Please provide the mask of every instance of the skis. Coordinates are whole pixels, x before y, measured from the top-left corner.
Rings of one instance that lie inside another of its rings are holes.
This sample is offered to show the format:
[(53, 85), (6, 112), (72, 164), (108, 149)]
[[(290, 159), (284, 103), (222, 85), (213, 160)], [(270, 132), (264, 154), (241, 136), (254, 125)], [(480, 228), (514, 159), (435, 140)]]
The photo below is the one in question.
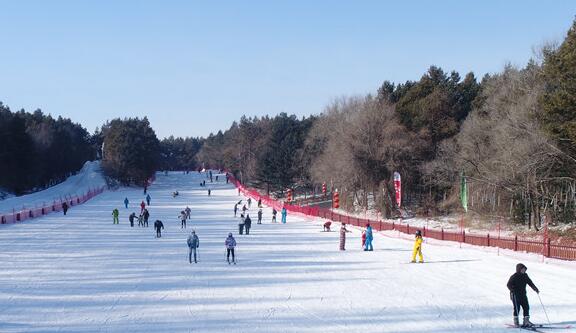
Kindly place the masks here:
[(514, 328), (527, 330), (537, 332), (543, 332), (538, 329), (570, 329), (574, 327), (571, 325), (561, 325), (555, 326), (543, 324), (535, 324), (534, 326), (530, 327), (524, 327), (520, 326), (518, 327), (512, 324), (507, 324), (505, 325), (509, 328)]

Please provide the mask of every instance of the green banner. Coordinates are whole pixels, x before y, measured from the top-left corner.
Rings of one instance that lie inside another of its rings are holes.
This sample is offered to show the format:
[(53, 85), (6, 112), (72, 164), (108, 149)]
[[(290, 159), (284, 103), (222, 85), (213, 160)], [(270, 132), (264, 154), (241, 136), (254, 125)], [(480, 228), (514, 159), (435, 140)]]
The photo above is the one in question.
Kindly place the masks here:
[(463, 170), (461, 173), (461, 180), (460, 193), (461, 203), (463, 208), (466, 213), (468, 208), (467, 189), (467, 183), (464, 174)]

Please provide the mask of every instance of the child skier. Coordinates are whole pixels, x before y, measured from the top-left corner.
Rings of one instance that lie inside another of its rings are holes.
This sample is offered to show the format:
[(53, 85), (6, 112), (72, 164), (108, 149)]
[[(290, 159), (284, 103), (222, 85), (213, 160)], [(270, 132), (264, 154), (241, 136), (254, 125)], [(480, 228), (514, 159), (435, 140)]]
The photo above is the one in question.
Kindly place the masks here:
[(156, 220), (154, 224), (154, 226), (156, 230), (156, 238), (160, 238), (161, 236), (161, 229), (165, 229), (164, 228), (162, 221), (158, 220)]
[(523, 310), (523, 323), (521, 327), (534, 327), (534, 324), (529, 321), (529, 305), (526, 293), (526, 287), (527, 283), (536, 293), (539, 293), (539, 289), (533, 283), (526, 273), (527, 267), (521, 263), (516, 264), (516, 272), (510, 278), (507, 284), (507, 286), (510, 291), (510, 297), (512, 301), (514, 309), (513, 308), (514, 324), (516, 327), (520, 327), (518, 315), (521, 306)]
[(346, 233), (351, 232), (347, 230), (345, 226), (347, 224), (343, 223), (342, 224), (340, 230), (340, 251), (345, 251)]
[(138, 218), (138, 223), (139, 227), (143, 227), (144, 226), (144, 222), (143, 213), (141, 213)]
[(366, 226), (366, 239), (364, 251), (373, 251), (372, 242), (373, 239), (372, 228), (369, 223)]
[(275, 208), (273, 208), (272, 213), (272, 223), (276, 223), (277, 222), (276, 218), (277, 212)]
[(251, 198), (248, 198), (247, 201), (249, 209), (251, 206)]
[(191, 234), (189, 236), (187, 240), (187, 242), (189, 249), (189, 263), (192, 263), (192, 253), (194, 258), (194, 262), (197, 263), (197, 248), (199, 248), (199, 239), (194, 230), (193, 230)]
[(140, 205), (141, 209), (141, 213), (142, 213), (146, 206), (145, 202), (143, 201), (145, 200), (142, 200)]
[(417, 230), (415, 234), (415, 242), (414, 244), (412, 258), (411, 263), (415, 263), (417, 254), (419, 255), (419, 263), (423, 263), (423, 257), (421, 248), (423, 239), (422, 234), (420, 230)]
[(257, 224), (262, 224), (262, 209), (259, 209), (259, 210), (257, 214), (258, 220)]
[(115, 208), (112, 213), (113, 219), (113, 224), (119, 224), (119, 213), (118, 209)]
[(147, 206), (150, 206), (151, 198), (149, 194), (147, 194), (146, 198)]
[(127, 197), (126, 196), (124, 200), (125, 208), (128, 208), (129, 201)]
[(332, 231), (330, 229), (332, 221), (328, 221), (323, 224), (323, 231), (328, 232)]
[(362, 241), (362, 246), (363, 250), (365, 248), (366, 238), (366, 232), (365, 229), (362, 233), (361, 239)]
[(181, 211), (179, 216), (178, 217), (181, 221), (181, 229), (184, 228), (186, 228), (186, 224), (187, 216), (185, 211)]
[(187, 206), (184, 211), (185, 211), (187, 219), (190, 219), (191, 217), (191, 209)]
[(228, 236), (225, 241), (225, 246), (227, 251), (227, 256), (226, 256), (228, 264), (230, 264), (230, 254), (232, 254), (232, 261), (235, 265), (236, 264), (234, 251), (236, 244), (236, 242), (234, 238), (233, 237), (232, 233), (229, 233)]

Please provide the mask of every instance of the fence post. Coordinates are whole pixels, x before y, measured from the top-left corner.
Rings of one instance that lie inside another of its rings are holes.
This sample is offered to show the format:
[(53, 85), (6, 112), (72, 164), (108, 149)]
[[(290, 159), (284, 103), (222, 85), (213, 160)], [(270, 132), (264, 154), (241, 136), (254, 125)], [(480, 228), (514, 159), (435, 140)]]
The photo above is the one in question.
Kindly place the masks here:
[(515, 235), (514, 242), (514, 251), (518, 251), (518, 237), (519, 236)]
[(488, 232), (487, 237), (487, 245), (489, 248), (490, 244), (490, 235)]
[(462, 243), (466, 243), (465, 232), (465, 230), (462, 230)]
[(444, 231), (442, 227), (441, 230), (441, 240), (444, 240)]
[(410, 227), (408, 223), (407, 226), (407, 234), (410, 234)]
[(546, 251), (546, 257), (550, 257), (551, 253), (551, 243), (550, 238), (547, 238), (546, 243), (547, 246)]

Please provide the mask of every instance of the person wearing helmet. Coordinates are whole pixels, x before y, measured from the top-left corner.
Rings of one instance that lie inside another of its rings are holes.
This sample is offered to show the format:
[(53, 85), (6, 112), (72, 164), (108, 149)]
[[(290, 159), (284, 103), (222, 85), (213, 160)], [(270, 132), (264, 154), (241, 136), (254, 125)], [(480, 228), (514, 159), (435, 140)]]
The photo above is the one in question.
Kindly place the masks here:
[(229, 265), (230, 263), (230, 254), (232, 254), (232, 261), (235, 265), (236, 264), (234, 251), (236, 244), (236, 242), (231, 232), (230, 234), (229, 232), (228, 236), (225, 241), (225, 245), (227, 254), (227, 261)]
[(414, 263), (416, 262), (416, 256), (419, 255), (419, 263), (423, 263), (423, 257), (421, 248), (423, 239), (422, 234), (420, 230), (417, 230), (415, 234), (415, 241), (414, 245), (412, 258), (411, 262)]
[[(514, 326), (519, 327), (534, 327), (534, 324), (529, 321), (529, 305), (526, 293), (526, 287), (527, 283), (537, 294), (539, 290), (526, 273), (527, 267), (521, 263), (516, 264), (516, 272), (510, 278), (507, 284), (507, 286), (510, 292), (510, 297), (514, 307), (513, 313), (514, 319)], [(523, 324), (520, 326), (519, 323), (518, 314), (521, 306), (523, 310)]]

